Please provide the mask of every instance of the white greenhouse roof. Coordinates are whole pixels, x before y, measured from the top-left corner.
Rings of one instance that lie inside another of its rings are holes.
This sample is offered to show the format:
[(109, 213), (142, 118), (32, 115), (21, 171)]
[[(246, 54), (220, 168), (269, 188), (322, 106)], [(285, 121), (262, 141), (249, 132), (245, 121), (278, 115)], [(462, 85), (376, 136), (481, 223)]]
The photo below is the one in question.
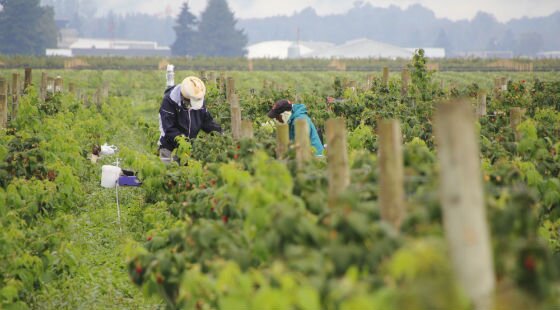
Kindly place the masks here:
[(65, 56), (69, 57), (78, 56), (115, 56), (134, 57), (163, 56), (171, 56), (170, 47), (158, 46), (157, 42), (147, 41), (136, 41), (113, 39), (115, 40), (107, 39), (77, 38), (66, 48), (62, 49), (53, 49), (46, 50), (46, 56)]
[(147, 41), (136, 41), (120, 40), (98, 39), (84, 38), (80, 38), (70, 45), (70, 49), (113, 49), (117, 50), (128, 49), (156, 50), (169, 50), (169, 47), (158, 47), (157, 42)]
[(46, 49), (46, 56), (59, 56), (68, 57), (72, 57), (72, 50), (70, 49)]
[[(290, 41), (274, 40), (276, 41), (266, 41), (254, 44), (247, 47), (248, 54), (248, 58), (275, 58), (284, 59), (288, 58), (288, 49), (294, 45), (297, 45), (297, 43)], [(334, 46), (334, 44), (327, 42), (305, 41), (299, 43), (300, 55), (305, 56), (305, 55), (314, 51)]]
[(537, 58), (560, 58), (560, 51), (548, 51), (544, 52), (541, 52), (537, 53)]
[(400, 58), (410, 58), (413, 53), (403, 48), (388, 44), (368, 39), (358, 39), (350, 41), (338, 46), (304, 55), (304, 57), (325, 58), (389, 58), (393, 59)]
[(429, 58), (445, 58), (446, 56), (445, 49), (443, 48), (439, 48), (429, 47), (427, 48), (422, 47), (418, 48), (407, 48), (405, 49), (413, 53), (418, 49), (422, 48), (425, 52), (425, 56)]

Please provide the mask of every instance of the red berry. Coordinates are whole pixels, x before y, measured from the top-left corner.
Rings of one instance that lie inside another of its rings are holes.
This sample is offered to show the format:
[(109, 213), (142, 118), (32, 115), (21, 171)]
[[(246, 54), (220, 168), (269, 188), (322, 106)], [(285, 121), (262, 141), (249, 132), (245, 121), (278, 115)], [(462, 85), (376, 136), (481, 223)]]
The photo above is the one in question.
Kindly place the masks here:
[(147, 241), (151, 241), (152, 240), (152, 236), (148, 236), (147, 239)]
[(225, 224), (227, 224), (229, 219), (228, 218), (227, 216), (223, 215), (222, 218), (222, 222)]
[(236, 161), (238, 159), (239, 155), (238, 154), (234, 154), (234, 157), (233, 157)]
[(53, 181), (55, 180), (57, 175), (56, 176), (56, 172), (55, 172), (51, 170), (52, 171), (48, 171), (47, 176), (47, 177), (49, 181)]
[(524, 264), (525, 269), (526, 269), (530, 271), (534, 271), (536, 266), (536, 262), (533, 256), (529, 255), (530, 256), (525, 257)]
[(161, 276), (163, 275), (158, 274), (156, 277), (156, 281), (158, 284), (162, 284), (164, 280), (165, 279)]
[(214, 212), (214, 207), (211, 207), (210, 211), (211, 209), (211, 212)]

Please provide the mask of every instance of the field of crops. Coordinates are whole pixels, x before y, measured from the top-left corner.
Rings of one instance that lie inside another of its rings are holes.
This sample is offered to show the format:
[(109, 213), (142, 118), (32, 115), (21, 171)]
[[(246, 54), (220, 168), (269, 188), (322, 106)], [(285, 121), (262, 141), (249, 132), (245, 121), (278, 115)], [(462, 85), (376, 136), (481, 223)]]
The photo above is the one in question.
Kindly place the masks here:
[[(8, 127), (0, 132), (0, 309), (139, 309), (474, 309), (554, 309), (560, 305), (560, 73), (428, 73), (421, 58), (409, 67), (410, 83), (403, 90), (400, 72), (392, 72), (386, 85), (380, 72), (203, 72), (208, 78), (207, 105), (216, 120), (226, 129), (224, 135), (202, 134), (194, 141), (181, 141), (177, 154), (185, 165), (164, 165), (157, 156), (158, 111), (165, 82), (165, 71), (45, 71), (51, 78), (59, 75), (65, 80), (62, 92), (41, 91), (41, 70), (33, 70), (32, 85), (20, 94), (15, 114), (10, 107)], [(469, 253), (469, 246), (481, 244), (485, 227), (468, 229), (462, 249), (450, 236), (445, 195), (455, 184), (458, 197), (482, 187), (481, 205), (488, 222), (490, 266), (471, 276), (470, 283), (493, 282), (492, 306), (473, 298), (473, 289), (463, 277), (457, 253)], [(284, 97), (305, 104), (323, 139), (335, 142), (326, 148), (347, 155), (347, 165), (336, 166), (348, 180), (347, 185), (331, 173), (333, 155), (306, 159), (304, 146), (291, 144), (281, 159), (277, 159), (276, 125), (265, 116), (272, 103)], [(446, 120), (445, 106), (470, 106), (459, 120), (477, 139), (453, 140), (451, 148), (474, 144), (479, 152), (469, 178), (448, 178), (469, 163), (468, 153), (451, 167), (444, 164), (445, 129), (432, 129)], [(100, 187), (101, 166), (118, 161), (122, 167), (137, 171), (142, 187), (119, 187), (120, 221), (114, 190)], [(252, 121), (253, 137), (233, 139), (227, 81), (219, 77), (233, 77), (243, 119)], [(379, 138), (386, 120), (398, 120), (394, 151), (383, 149), (387, 141)], [(96, 164), (89, 161), (93, 147), (107, 142), (120, 148), (116, 155), (102, 157)], [(402, 193), (402, 207), (386, 210), (387, 188)], [(331, 119), (344, 119), (346, 135), (333, 137)], [(401, 174), (384, 166), (387, 161), (402, 165)], [(3, 70), (0, 75), (11, 84), (13, 70)], [(496, 88), (495, 79), (506, 76), (507, 86)], [(178, 78), (199, 72), (177, 71)], [(402, 188), (387, 187), (387, 182), (398, 185), (400, 177)], [(481, 112), (480, 101), (486, 101), (485, 113)], [(109, 90), (108, 96), (99, 95), (104, 88)], [(386, 179), (396, 174), (397, 183)]]

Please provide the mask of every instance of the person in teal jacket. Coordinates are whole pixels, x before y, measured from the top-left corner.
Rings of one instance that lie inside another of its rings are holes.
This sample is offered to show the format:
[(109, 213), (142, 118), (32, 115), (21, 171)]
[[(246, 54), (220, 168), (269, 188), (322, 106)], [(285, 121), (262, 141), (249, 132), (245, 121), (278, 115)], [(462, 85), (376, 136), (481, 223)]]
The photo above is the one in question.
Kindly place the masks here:
[(277, 101), (267, 115), (271, 118), (276, 120), (281, 123), (287, 123), (289, 126), (289, 137), (292, 142), (295, 138), (295, 119), (305, 119), (309, 125), (310, 141), (312, 146), (315, 150), (315, 156), (322, 156), (324, 148), (315, 126), (308, 115), (306, 106), (303, 104), (293, 104), (289, 100), (283, 99)]

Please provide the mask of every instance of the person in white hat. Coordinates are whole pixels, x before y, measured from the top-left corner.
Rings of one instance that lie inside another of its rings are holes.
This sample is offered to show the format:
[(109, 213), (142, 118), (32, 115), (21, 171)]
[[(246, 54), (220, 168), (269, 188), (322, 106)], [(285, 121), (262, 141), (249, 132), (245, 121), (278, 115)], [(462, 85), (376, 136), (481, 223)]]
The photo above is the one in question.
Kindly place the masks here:
[(204, 82), (197, 77), (191, 76), (187, 77), (179, 85), (173, 85), (173, 72), (173, 68), (168, 66), (167, 85), (159, 112), (159, 117), (160, 137), (158, 142), (161, 161), (168, 162), (172, 160), (172, 152), (177, 146), (175, 138), (182, 135), (190, 139), (196, 138), (200, 130), (207, 132), (222, 132), (221, 126), (214, 121), (212, 116), (205, 106), (204, 101), (206, 90)]

